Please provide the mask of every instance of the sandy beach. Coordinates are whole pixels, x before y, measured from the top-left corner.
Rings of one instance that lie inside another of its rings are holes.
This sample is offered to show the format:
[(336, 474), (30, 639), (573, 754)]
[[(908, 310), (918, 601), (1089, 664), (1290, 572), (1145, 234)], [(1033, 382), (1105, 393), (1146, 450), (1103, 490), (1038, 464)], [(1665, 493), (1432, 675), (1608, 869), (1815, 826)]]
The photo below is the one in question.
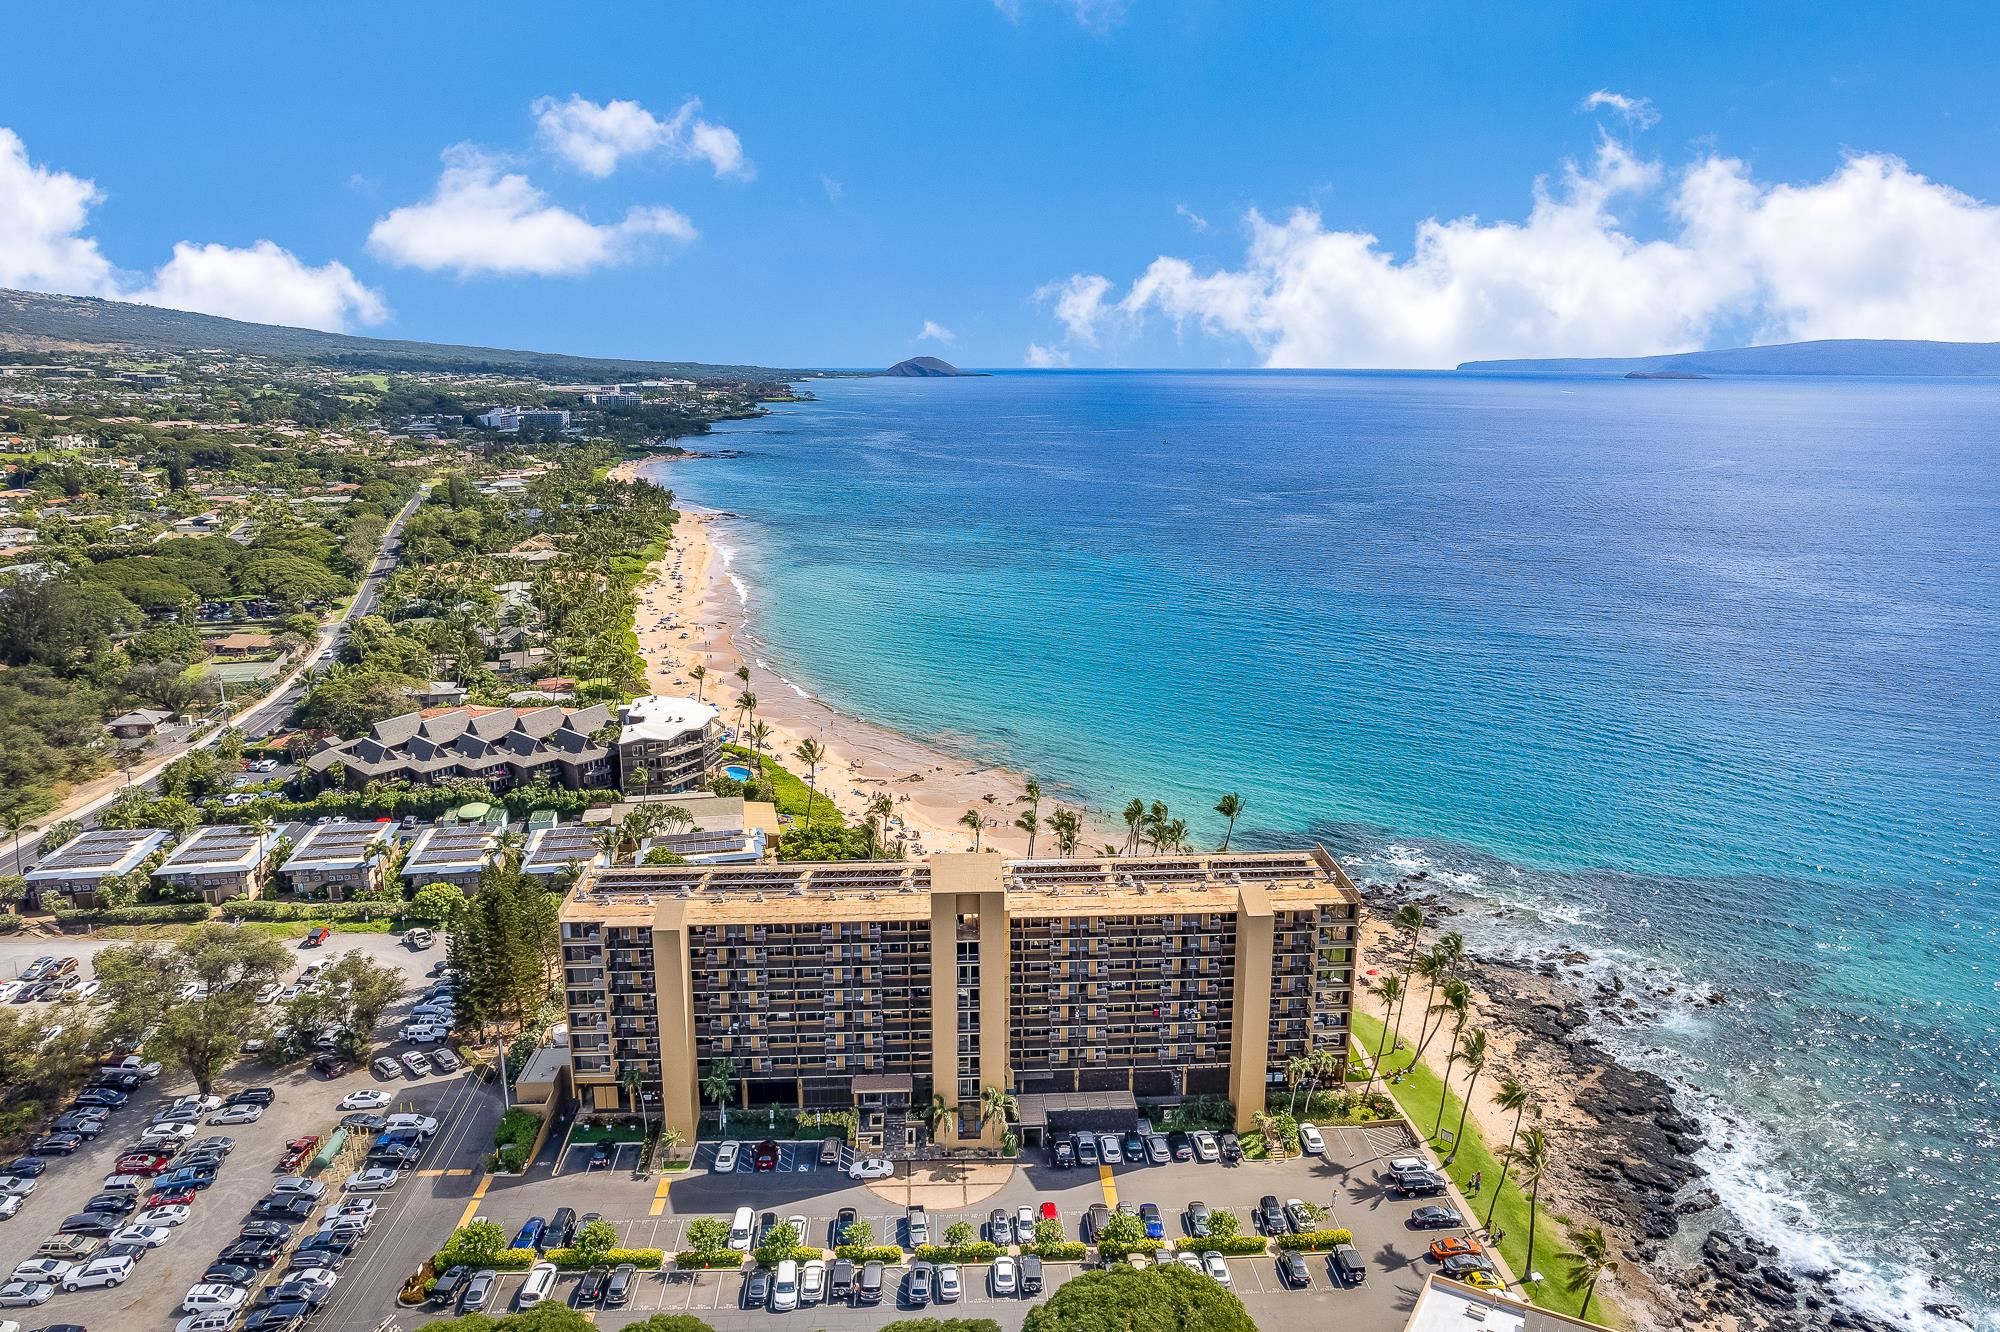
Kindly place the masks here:
[[(771, 750), (788, 768), (805, 775), (792, 753), (803, 738), (816, 737), (828, 754), (819, 771), (819, 790), (855, 821), (879, 794), (891, 795), (910, 856), (973, 849), (973, 835), (959, 821), (968, 810), (978, 809), (986, 820), (979, 847), (1014, 856), (1026, 855), (1029, 836), (1012, 825), (1026, 807), (1018, 803), (1025, 775), (974, 762), (836, 710), (817, 698), (805, 698), (776, 674), (746, 659), (738, 640), (746, 609), (729, 578), (710, 528), (728, 518), (684, 509), (670, 545), (638, 593), (636, 626), (652, 689), (663, 694), (694, 695), (723, 710), (726, 724), (736, 724), (735, 700), (744, 688), (735, 672), (746, 664), (753, 670), (748, 688), (757, 698), (756, 718), (774, 730)], [(1123, 828), (1112, 829), (1081, 808), (1085, 821), (1083, 848), (1123, 840)], [(1046, 824), (1059, 802), (1043, 798), (1036, 854), (1054, 855), (1054, 842)], [(660, 479), (661, 461), (621, 463), (619, 475)], [(698, 664), (708, 672), (699, 685), (687, 672)]]

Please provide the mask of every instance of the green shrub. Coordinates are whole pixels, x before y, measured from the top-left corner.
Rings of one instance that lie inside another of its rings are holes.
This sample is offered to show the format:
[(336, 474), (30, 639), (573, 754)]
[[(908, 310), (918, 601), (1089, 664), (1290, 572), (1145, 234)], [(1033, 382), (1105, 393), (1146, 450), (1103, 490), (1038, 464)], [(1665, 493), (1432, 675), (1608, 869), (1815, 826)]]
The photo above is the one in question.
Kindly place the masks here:
[(914, 1252), (918, 1259), (931, 1262), (989, 1263), (1001, 1254), (1001, 1248), (994, 1244), (977, 1240), (959, 1245), (919, 1245)]
[(99, 926), (137, 926), (178, 923), (192, 923), (209, 920), (212, 909), (205, 903), (138, 905), (122, 907), (77, 909), (57, 907), (51, 911), (59, 926), (83, 928)]
[(517, 1172), (525, 1168), (529, 1154), (542, 1127), (541, 1117), (532, 1111), (517, 1107), (507, 1111), (496, 1128), (494, 1135), (495, 1159), (496, 1168), (504, 1171)]
[(1023, 1254), (1033, 1254), (1047, 1261), (1067, 1262), (1072, 1261), (1081, 1261), (1087, 1256), (1088, 1248), (1084, 1243), (1075, 1241), (1060, 1241), (1052, 1244), (1038, 1244), (1031, 1246), (1024, 1246), (1022, 1250)]
[(542, 1257), (532, 1249), (504, 1249), (490, 1256), (461, 1253), (454, 1245), (448, 1243), (433, 1259), (434, 1266), (441, 1271), (455, 1265), (474, 1267), (486, 1267), (504, 1271), (525, 1271)]
[(1253, 1235), (1239, 1235), (1227, 1237), (1212, 1236), (1202, 1239), (1189, 1239), (1184, 1246), (1203, 1253), (1213, 1251), (1228, 1256), (1249, 1256), (1263, 1254), (1268, 1251), (1268, 1242), (1264, 1237)]
[(843, 1258), (858, 1263), (877, 1261), (892, 1264), (902, 1262), (903, 1252), (900, 1247), (889, 1245), (842, 1245), (832, 1250), (837, 1258)]
[(403, 904), (362, 901), (311, 904), (244, 898), (234, 898), (222, 904), (220, 910), (224, 919), (258, 921), (310, 921), (322, 923), (388, 920), (401, 912)]
[(662, 1264), (664, 1253), (661, 1249), (633, 1249), (615, 1248), (606, 1252), (600, 1257), (583, 1254), (571, 1247), (546, 1250), (542, 1257), (564, 1269), (581, 1269), (599, 1265), (612, 1266), (630, 1263), (642, 1270), (657, 1270)]
[(1281, 1250), (1302, 1250), (1315, 1251), (1328, 1250), (1339, 1245), (1350, 1244), (1353, 1240), (1352, 1231), (1345, 1228), (1332, 1228), (1279, 1236), (1276, 1243)]
[(1149, 1238), (1141, 1238), (1135, 1240), (1123, 1241), (1107, 1240), (1099, 1244), (1098, 1249), (1100, 1256), (1107, 1259), (1120, 1259), (1131, 1253), (1138, 1253), (1156, 1255), (1164, 1248), (1165, 1241)]
[(685, 1270), (740, 1267), (747, 1256), (735, 1250), (707, 1251), (688, 1250), (675, 1254), (676, 1267)]

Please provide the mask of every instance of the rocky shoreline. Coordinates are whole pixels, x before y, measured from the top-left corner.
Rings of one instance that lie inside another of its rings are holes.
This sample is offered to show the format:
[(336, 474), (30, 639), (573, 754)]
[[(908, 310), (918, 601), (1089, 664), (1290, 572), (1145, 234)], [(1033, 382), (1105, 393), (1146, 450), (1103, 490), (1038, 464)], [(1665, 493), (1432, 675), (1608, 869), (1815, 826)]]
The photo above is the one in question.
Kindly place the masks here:
[[(1593, 982), (1579, 972), (1593, 960), (1580, 950), (1552, 948), (1521, 962), (1472, 958), (1465, 977), (1481, 998), (1482, 1020), (1493, 1035), (1511, 1047), (1509, 1073), (1536, 1088), (1544, 1106), (1542, 1125), (1558, 1148), (1544, 1187), (1544, 1212), (1587, 1216), (1610, 1234), (1621, 1263), (1613, 1295), (1641, 1328), (1714, 1329), (1718, 1332), (1902, 1332), (1910, 1324), (1886, 1322), (1847, 1307), (1834, 1291), (1832, 1271), (1799, 1272), (1777, 1261), (1777, 1250), (1749, 1235), (1726, 1213), (1695, 1156), (1705, 1143), (1702, 1125), (1680, 1108), (1667, 1079), (1617, 1063), (1594, 1033), (1604, 1026), (1636, 1025), (1653, 1019), (1660, 995), (1630, 993), (1620, 976)], [(1434, 931), (1466, 913), (1420, 873), (1363, 889), (1368, 905), (1384, 922), (1407, 902), (1421, 906)], [(1697, 1004), (1726, 1004), (1726, 995), (1692, 996)]]

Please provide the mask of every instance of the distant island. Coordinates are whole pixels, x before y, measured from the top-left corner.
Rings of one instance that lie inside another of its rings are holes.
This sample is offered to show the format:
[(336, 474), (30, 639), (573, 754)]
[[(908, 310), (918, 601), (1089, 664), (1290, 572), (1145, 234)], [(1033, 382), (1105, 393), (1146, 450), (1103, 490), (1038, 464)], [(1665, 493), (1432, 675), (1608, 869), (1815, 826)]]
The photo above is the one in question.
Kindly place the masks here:
[(906, 359), (879, 373), (881, 377), (982, 377), (982, 372), (970, 372), (962, 370), (939, 358), (927, 356), (919, 356)]
[(1725, 375), (1809, 375), (1974, 377), (2000, 375), (2000, 343), (1961, 343), (1912, 340), (1848, 340), (1816, 341), (1642, 357), (1525, 359), (1472, 361), (1458, 365), (1458, 371), (1481, 373), (1540, 373), (1619, 374), (1634, 378), (1701, 377)]

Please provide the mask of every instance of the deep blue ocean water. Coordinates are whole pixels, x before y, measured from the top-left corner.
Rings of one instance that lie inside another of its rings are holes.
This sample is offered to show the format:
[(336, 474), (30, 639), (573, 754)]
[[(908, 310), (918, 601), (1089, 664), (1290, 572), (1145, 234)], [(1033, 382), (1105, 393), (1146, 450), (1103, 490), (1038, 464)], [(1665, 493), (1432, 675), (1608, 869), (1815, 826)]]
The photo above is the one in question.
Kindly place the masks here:
[[(1840, 1266), (1856, 1299), (1879, 1311), (1914, 1309), (1938, 1281), (2000, 1328), (2000, 879), (2000, 386), (1960, 382), (1666, 381), (1437, 375), (1021, 373), (974, 379), (817, 381), (818, 401), (722, 428), (714, 442), (744, 456), (674, 465), (667, 480), (688, 499), (742, 515), (723, 529), (771, 667), (843, 709), (1033, 773), (1074, 800), (1110, 811), (1133, 795), (1165, 800), (1209, 836), (1222, 791), (1248, 798), (1239, 836), (1268, 843), (1318, 836), (1369, 878), (1422, 870), (1481, 907), (1470, 932), (1490, 952), (1575, 944), (1648, 996), (1648, 1021), (1605, 1033), (1622, 1056), (1674, 1078), (1713, 1133), (1706, 1163), (1731, 1210), (1802, 1263)], [(1712, 989), (1729, 997), (1719, 1008), (1679, 1002)]]

